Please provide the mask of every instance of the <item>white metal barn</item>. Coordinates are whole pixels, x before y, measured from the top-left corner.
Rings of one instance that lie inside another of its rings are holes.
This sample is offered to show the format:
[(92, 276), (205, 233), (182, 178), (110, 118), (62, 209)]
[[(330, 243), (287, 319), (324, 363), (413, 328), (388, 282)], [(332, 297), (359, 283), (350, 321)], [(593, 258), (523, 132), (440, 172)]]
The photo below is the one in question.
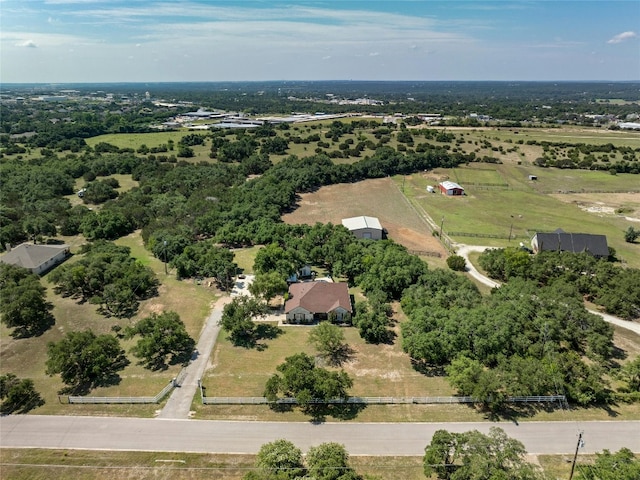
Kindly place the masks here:
[(360, 216), (343, 219), (341, 224), (348, 229), (358, 238), (378, 240), (382, 239), (383, 233), (382, 227), (378, 219), (374, 217), (364, 216)]

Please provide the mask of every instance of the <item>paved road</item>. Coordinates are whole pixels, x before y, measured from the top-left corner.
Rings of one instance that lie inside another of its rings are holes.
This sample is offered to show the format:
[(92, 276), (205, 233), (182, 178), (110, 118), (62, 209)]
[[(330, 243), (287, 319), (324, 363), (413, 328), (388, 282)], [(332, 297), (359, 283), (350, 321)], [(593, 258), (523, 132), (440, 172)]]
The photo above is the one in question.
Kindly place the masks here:
[(256, 453), (262, 444), (281, 438), (287, 438), (304, 451), (311, 446), (330, 441), (336, 441), (345, 445), (350, 453), (356, 455), (422, 455), (434, 432), (439, 429), (460, 432), (476, 429), (486, 433), (492, 425), (499, 425), (510, 436), (523, 442), (530, 454), (571, 454), (575, 449), (578, 431), (583, 431), (585, 444), (580, 453), (592, 453), (606, 448), (615, 451), (624, 446), (640, 454), (640, 421), (579, 422), (465, 423), (324, 423), (239, 422), (190, 420), (168, 420), (104, 417), (78, 417), (17, 415), (0, 418), (0, 446), (5, 447), (116, 450), (233, 453)]
[(187, 419), (189, 415), (193, 398), (197, 391), (198, 385), (198, 380), (202, 378), (208, 362), (211, 353), (220, 330), (219, 321), (221, 318), (224, 305), (231, 300), (227, 297), (222, 297), (216, 304), (208, 318), (203, 328), (196, 347), (197, 355), (189, 364), (186, 368), (187, 374), (180, 387), (175, 388), (164, 407), (159, 414), (157, 418), (172, 419)]
[[(469, 259), (469, 253), (474, 252), (482, 252), (489, 248), (495, 248), (497, 247), (475, 246), (459, 244), (455, 246), (457, 254), (465, 258), (467, 265), (468, 273), (480, 282), (492, 288), (499, 287), (501, 284), (481, 274)], [(591, 309), (586, 309), (591, 313), (601, 316), (606, 322), (616, 325), (620, 327), (634, 332), (640, 336), (640, 323), (624, 320), (608, 314)]]

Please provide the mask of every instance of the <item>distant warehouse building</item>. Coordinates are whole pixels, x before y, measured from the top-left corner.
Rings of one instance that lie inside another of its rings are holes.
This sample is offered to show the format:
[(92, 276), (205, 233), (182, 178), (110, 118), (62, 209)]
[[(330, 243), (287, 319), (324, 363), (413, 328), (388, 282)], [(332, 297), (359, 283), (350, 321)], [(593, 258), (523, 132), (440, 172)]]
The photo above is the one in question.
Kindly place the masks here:
[(439, 184), (439, 188), (442, 194), (453, 196), (454, 195), (464, 195), (464, 189), (458, 184), (454, 182), (448, 181), (444, 181)]
[(348, 229), (358, 238), (378, 240), (382, 239), (383, 235), (383, 229), (378, 219), (374, 217), (364, 216), (360, 216), (358, 217), (347, 218), (342, 220), (342, 225)]

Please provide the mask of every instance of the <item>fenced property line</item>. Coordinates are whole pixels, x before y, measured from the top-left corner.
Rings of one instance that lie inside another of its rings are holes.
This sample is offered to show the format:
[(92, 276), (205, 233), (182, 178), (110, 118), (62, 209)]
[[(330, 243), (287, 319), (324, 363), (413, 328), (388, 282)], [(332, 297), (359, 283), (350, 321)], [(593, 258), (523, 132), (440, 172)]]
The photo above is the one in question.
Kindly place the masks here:
[(465, 187), (471, 186), (474, 187), (478, 188), (485, 187), (495, 187), (506, 188), (510, 188), (510, 185), (507, 183), (492, 183), (472, 182), (467, 182), (469, 183), (465, 183)]
[[(358, 397), (338, 398), (327, 400), (321, 400), (315, 399), (308, 402), (314, 404), (362, 404), (373, 405), (378, 404), (382, 405), (399, 404), (460, 404), (483, 403), (483, 401), (474, 397), (462, 396), (454, 397)], [(295, 405), (299, 402), (294, 398), (283, 398), (273, 402), (269, 401), (266, 397), (207, 397), (202, 395), (202, 403), (205, 405), (250, 405), (283, 404)], [(512, 403), (544, 403), (561, 402), (564, 406), (567, 403), (565, 395), (551, 395), (549, 396), (522, 396), (508, 397), (505, 402)]]
[(183, 368), (176, 377), (171, 380), (159, 393), (154, 396), (122, 397), (101, 397), (79, 396), (67, 396), (67, 403), (72, 404), (157, 404), (176, 387), (180, 386), (186, 377), (187, 373), (186, 369)]
[(579, 190), (540, 190), (540, 193), (547, 194), (579, 194), (602, 193), (640, 193), (640, 190), (636, 189), (624, 189), (602, 190), (581, 189)]
[(439, 258), (443, 255), (439, 252), (432, 251), (412, 250), (408, 250), (408, 254), (409, 253), (413, 255), (424, 256), (437, 257)]
[(494, 238), (499, 239), (503, 239), (530, 238), (524, 235), (520, 235), (512, 234), (511, 236), (507, 235), (493, 234), (488, 234), (465, 232), (450, 232), (452, 231), (446, 233), (451, 236), (466, 237)]
[(469, 188), (466, 184), (465, 187), (470, 190), (474, 189), (479, 190), (510, 190), (514, 189), (512, 187), (508, 185), (502, 186), (492, 186), (484, 185), (472, 184)]

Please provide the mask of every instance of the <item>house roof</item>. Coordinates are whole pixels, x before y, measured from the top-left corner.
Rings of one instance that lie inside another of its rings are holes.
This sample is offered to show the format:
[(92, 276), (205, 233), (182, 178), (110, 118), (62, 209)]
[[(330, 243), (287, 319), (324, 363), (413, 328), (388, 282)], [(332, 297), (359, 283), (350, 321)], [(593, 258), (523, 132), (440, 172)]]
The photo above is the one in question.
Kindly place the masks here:
[(536, 233), (538, 251), (567, 251), (575, 253), (587, 252), (597, 256), (608, 256), (609, 254), (606, 235), (599, 235), (580, 233), (568, 233), (560, 229), (550, 233)]
[(342, 225), (351, 231), (356, 230), (370, 228), (375, 229), (382, 230), (382, 227), (377, 217), (361, 216), (342, 219)]
[(26, 268), (31, 270), (36, 269), (59, 254), (61, 251), (69, 249), (69, 246), (65, 244), (59, 245), (41, 245), (24, 243), (19, 245), (3, 255), (0, 259), (3, 263), (14, 265)]
[(447, 190), (455, 189), (459, 189), (464, 190), (460, 185), (454, 182), (450, 181), (444, 181), (439, 184)]
[(335, 310), (336, 308), (341, 307), (347, 311), (352, 312), (351, 302), (348, 290), (348, 285), (345, 283), (333, 283), (319, 281), (315, 282), (293, 283), (289, 288), (289, 298), (285, 304), (285, 314), (296, 308), (300, 307), (312, 313), (327, 313)]

